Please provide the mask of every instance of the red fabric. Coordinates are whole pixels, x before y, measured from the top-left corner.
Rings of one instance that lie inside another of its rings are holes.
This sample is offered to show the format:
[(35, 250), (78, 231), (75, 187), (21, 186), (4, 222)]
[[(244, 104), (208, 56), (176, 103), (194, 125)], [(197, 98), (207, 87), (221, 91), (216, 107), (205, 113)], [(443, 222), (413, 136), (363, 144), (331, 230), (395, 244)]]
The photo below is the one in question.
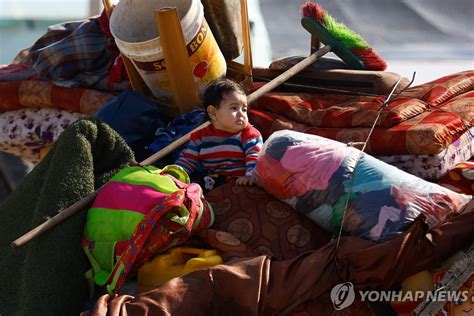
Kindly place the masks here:
[(36, 79), (36, 73), (31, 65), (23, 64), (10, 64), (8, 65), (0, 65), (0, 82), (16, 81), (30, 79)]
[(109, 100), (116, 96), (94, 90), (76, 87), (72, 88), (62, 87), (45, 81), (35, 80), (21, 80), (23, 81), (0, 82), (0, 112), (4, 112), (26, 108), (55, 108), (85, 114), (93, 114), (103, 105)]
[[(467, 71), (448, 76), (407, 90), (401, 95), (394, 98), (381, 113), (380, 118), (368, 144), (367, 152), (374, 155), (410, 155), (438, 154), (467, 131), (474, 122), (474, 83), (474, 71)], [(378, 97), (341, 95), (310, 93), (270, 93), (253, 103), (249, 113), (249, 119), (266, 139), (274, 131), (288, 129), (318, 135), (346, 143), (355, 142), (365, 142), (383, 99)]]
[(474, 70), (470, 70), (439, 78), (430, 82), (407, 89), (403, 94), (404, 97), (410, 97), (419, 99), (426, 102), (430, 105), (438, 105), (452, 98), (474, 89)]
[[(110, 65), (107, 81), (107, 89), (114, 90), (114, 85), (117, 85), (125, 81), (129, 81), (128, 75), (120, 52), (115, 43), (113, 40), (108, 47), (109, 51), (113, 54), (111, 58), (115, 61)], [(105, 9), (104, 9), (101, 14), (98, 20), (100, 31), (110, 38), (114, 38), (113, 37), (110, 30), (110, 21)], [(112, 4), (112, 8), (115, 8), (116, 4)], [(130, 87), (127, 88), (130, 89)]]
[(464, 121), (468, 126), (474, 126), (474, 91), (470, 91), (459, 95), (441, 104), (439, 108), (445, 111), (453, 112), (458, 114)]
[(19, 93), (21, 81), (11, 81), (13, 82), (0, 83), (0, 95), (2, 96), (0, 99), (0, 112), (4, 112), (21, 108), (20, 97)]
[[(460, 116), (454, 113), (437, 110), (431, 112), (426, 112), (412, 119), (390, 128), (375, 128), (369, 141), (366, 152), (375, 155), (431, 154), (436, 154), (440, 152), (461, 136), (467, 129), (467, 128)], [(325, 128), (313, 127), (303, 124), (297, 123), (282, 116), (256, 109), (249, 110), (249, 119), (256, 128), (260, 130), (264, 138), (269, 137), (273, 132), (284, 129), (288, 129), (321, 136), (345, 143), (356, 142), (364, 142), (367, 138), (370, 128)]]
[[(109, 23), (110, 23), (109, 18), (107, 14), (106, 9), (104, 9), (98, 19), (99, 27), (102, 33), (103, 33), (108, 37), (112, 38), (113, 37), (110, 30)], [(115, 8), (116, 5), (114, 4), (113, 3), (112, 8)]]
[[(372, 127), (378, 112), (384, 101), (383, 97), (345, 95), (340, 94), (294, 93), (268, 93), (253, 103), (251, 108), (257, 108), (263, 110), (267, 110), (286, 117), (297, 122), (316, 127)], [(392, 101), (384, 108), (378, 121), (376, 126), (386, 127), (390, 127), (405, 121), (413, 117), (422, 113), (428, 109), (428, 104), (416, 99), (400, 97)]]
[[(113, 90), (114, 85), (121, 82), (125, 82), (129, 81), (128, 74), (126, 70), (122, 55), (118, 55), (115, 59), (114, 63), (113, 63), (109, 69), (109, 75), (107, 83), (107, 88), (111, 90)], [(127, 88), (126, 89), (130, 90), (131, 88), (130, 82)]]

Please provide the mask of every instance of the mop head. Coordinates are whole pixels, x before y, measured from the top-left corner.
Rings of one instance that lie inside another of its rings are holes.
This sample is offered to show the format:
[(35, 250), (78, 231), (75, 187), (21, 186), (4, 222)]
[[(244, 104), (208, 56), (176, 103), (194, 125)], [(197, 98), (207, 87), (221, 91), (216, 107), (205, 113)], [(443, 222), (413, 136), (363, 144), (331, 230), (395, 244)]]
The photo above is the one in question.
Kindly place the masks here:
[(387, 66), (386, 62), (371, 49), (366, 41), (358, 34), (353, 31), (343, 24), (339, 23), (318, 4), (311, 2), (307, 2), (301, 7), (303, 16), (310, 18), (322, 25), (334, 39), (338, 41), (355, 55), (359, 59), (361, 60), (367, 70), (385, 70)]

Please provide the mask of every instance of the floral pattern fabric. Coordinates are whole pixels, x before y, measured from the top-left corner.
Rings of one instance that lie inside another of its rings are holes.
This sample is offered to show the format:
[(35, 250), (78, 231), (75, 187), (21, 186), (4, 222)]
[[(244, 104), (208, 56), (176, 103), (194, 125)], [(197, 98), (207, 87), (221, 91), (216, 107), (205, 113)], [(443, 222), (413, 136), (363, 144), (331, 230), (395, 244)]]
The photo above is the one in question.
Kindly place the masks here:
[(441, 178), (457, 164), (468, 160), (474, 156), (474, 127), (473, 127), (459, 138), (438, 154), (420, 155), (403, 155), (381, 156), (377, 156), (377, 158), (385, 162), (409, 173), (429, 181), (435, 181)]
[(36, 163), (40, 160), (40, 149), (55, 142), (64, 129), (84, 115), (67, 111), (55, 109), (44, 108), (42, 109), (24, 109), (0, 113), (0, 150), (16, 155), (29, 162)]

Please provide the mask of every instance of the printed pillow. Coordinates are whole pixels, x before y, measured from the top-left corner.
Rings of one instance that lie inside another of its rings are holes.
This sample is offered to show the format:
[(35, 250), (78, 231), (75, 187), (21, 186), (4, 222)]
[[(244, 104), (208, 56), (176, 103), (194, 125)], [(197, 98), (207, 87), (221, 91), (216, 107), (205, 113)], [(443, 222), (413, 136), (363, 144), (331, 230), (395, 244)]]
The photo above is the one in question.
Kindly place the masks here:
[[(376, 119), (378, 112), (384, 101), (384, 97), (360, 96), (336, 94), (282, 93), (276, 93), (270, 93), (260, 98), (252, 104), (252, 108), (257, 109), (270, 111), (293, 120), (299, 123), (317, 127), (371, 127)], [(417, 99), (409, 98), (398, 98), (389, 103), (383, 110), (376, 126), (389, 127), (396, 125), (420, 114), (428, 109), (428, 105), (424, 102)]]

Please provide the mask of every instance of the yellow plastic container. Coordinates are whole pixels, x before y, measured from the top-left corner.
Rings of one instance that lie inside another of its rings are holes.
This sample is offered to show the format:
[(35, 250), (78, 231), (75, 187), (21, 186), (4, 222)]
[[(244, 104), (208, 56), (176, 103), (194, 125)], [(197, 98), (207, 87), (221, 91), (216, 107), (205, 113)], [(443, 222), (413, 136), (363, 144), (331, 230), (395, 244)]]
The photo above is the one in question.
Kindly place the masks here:
[(171, 279), (177, 277), (187, 274), (194, 271), (211, 267), (223, 263), (222, 259), (215, 250), (209, 250), (187, 247), (175, 247), (160, 255), (155, 256), (155, 258), (141, 267), (138, 272), (138, 291), (141, 293), (152, 290)]

